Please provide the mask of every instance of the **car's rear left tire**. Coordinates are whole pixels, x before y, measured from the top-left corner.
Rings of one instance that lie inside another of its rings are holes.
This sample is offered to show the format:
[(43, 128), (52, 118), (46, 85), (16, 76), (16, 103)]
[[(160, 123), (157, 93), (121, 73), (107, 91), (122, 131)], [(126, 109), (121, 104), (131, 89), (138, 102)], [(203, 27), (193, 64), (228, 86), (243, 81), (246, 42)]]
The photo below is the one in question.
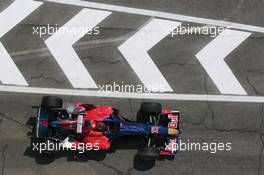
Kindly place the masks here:
[(137, 155), (146, 160), (154, 160), (158, 158), (159, 158), (160, 153), (159, 150), (159, 149), (152, 147), (147, 147), (139, 149)]
[(63, 100), (61, 98), (54, 96), (46, 96), (42, 98), (41, 106), (45, 108), (62, 108), (63, 104)]

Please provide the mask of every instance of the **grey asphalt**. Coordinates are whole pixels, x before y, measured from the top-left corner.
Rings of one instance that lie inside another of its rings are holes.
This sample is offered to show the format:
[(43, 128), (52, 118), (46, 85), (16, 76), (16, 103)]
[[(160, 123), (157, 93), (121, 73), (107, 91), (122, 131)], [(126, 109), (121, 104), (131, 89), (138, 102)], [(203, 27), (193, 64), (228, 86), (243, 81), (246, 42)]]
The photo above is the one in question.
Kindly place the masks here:
[[(36, 110), (31, 108), (31, 105), (36, 105), (40, 102), (42, 95), (0, 92), (0, 170), (2, 175), (23, 174), (27, 175), (34, 174), (44, 175), (55, 174), (142, 174), (166, 174), (229, 175), (264, 175), (264, 105), (259, 103), (250, 103), (179, 101), (155, 100), (167, 107), (181, 111), (181, 121), (180, 126), (182, 130), (181, 139), (185, 141), (200, 142), (232, 142), (232, 151), (219, 151), (213, 154), (207, 151), (180, 151), (174, 160), (160, 160), (154, 164), (138, 161), (135, 157), (137, 143), (132, 140), (126, 139), (117, 142), (114, 151), (105, 155), (89, 153), (80, 156), (64, 153), (47, 157), (42, 157), (32, 152), (30, 148), (30, 139), (28, 135), (32, 128), (26, 124), (30, 117), (36, 115)], [(63, 25), (83, 8), (47, 2), (2, 38), (1, 41), (8, 51), (31, 87), (73, 88), (46, 47), (43, 41), (50, 36), (48, 34), (42, 38), (36, 35), (32, 35), (32, 25)], [(108, 84), (114, 82), (133, 84), (141, 84), (138, 78), (117, 49), (119, 45), (140, 29), (140, 27), (148, 21), (150, 17), (118, 13), (114, 13), (100, 24), (101, 32), (99, 36), (86, 36), (75, 44), (74, 48), (98, 85)], [(171, 86), (175, 93), (198, 94), (221, 94), (194, 55), (214, 38), (203, 35), (185, 35), (175, 38), (167, 37), (149, 51), (151, 57)], [(139, 0), (131, 1), (97, 0), (96, 2), (116, 4), (131, 7), (141, 8), (214, 19), (224, 20), (264, 27), (264, 0), (231, 1), (225, 0), (159, 0)], [(254, 33), (225, 59), (241, 84), (249, 95), (258, 96), (263, 96), (264, 92), (264, 49), (263, 34)], [(138, 109), (143, 100), (61, 96), (65, 102), (80, 102), (112, 105), (120, 109), (121, 113), (134, 120)], [(0, 12), (6, 8), (12, 1), (2, 0), (0, 4)]]

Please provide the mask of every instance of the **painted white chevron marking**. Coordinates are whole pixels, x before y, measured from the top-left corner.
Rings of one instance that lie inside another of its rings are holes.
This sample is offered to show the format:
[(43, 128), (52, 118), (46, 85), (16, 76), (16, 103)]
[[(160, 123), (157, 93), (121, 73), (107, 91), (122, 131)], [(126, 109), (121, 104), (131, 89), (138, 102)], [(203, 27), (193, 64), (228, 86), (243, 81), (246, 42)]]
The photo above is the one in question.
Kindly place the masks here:
[(217, 87), (222, 94), (236, 94), (245, 95), (247, 94), (234, 75), (224, 60), (225, 57), (229, 54), (236, 48), (246, 39), (251, 35), (251, 33), (226, 29), (226, 30), (219, 35), (204, 48), (200, 52), (196, 54), (196, 56), (206, 71)]
[(35, 1), (33, 0), (15, 0), (14, 2), (1, 13), (0, 14), (0, 38), (2, 37), (13, 28), (20, 22), (35, 10), (44, 3), (42, 2)]
[(262, 27), (250, 25), (235, 23), (227, 21), (209, 19), (197, 17), (183, 15), (179, 14), (169, 13), (151, 10), (136, 8), (129, 7), (109, 4), (101, 3), (78, 0), (42, 0), (44, 1), (70, 5), (79, 6), (90, 8), (100, 9), (119, 12), (126, 13), (141, 15), (167, 19), (181, 21), (191, 22), (195, 23), (211, 25), (216, 26), (223, 26), (229, 28), (243, 30), (247, 30), (247, 31), (264, 33), (264, 27)]
[(78, 29), (79, 28), (86, 28), (91, 29), (97, 25), (108, 16), (112, 13), (110, 12), (97, 10), (87, 9), (83, 9), (75, 16), (63, 26), (53, 35), (45, 41), (46, 44), (55, 59), (67, 77), (74, 88), (97, 88), (96, 84), (87, 70), (74, 50), (72, 46), (75, 43), (86, 34), (82, 32), (71, 33), (71, 30), (64, 30), (67, 28), (69, 29), (74, 28)]
[(21, 73), (18, 69), (11, 57), (9, 55), (4, 47), (0, 41), (0, 81), (4, 84), (20, 85), (24, 86), (28, 86), (28, 84)]
[(124, 43), (119, 47), (120, 52), (122, 53), (124, 57), (128, 62), (131, 67), (135, 72), (139, 78), (148, 89), (151, 90), (150, 86), (151, 87), (157, 87), (157, 91), (173, 91), (172, 89), (155, 64), (150, 57), (147, 52), (149, 50), (164, 38), (174, 29), (178, 27), (182, 23), (177, 22), (159, 19), (154, 19), (147, 23), (143, 28)]
[[(14, 2), (1, 13), (0, 14), (0, 38), (4, 36), (7, 33), (25, 18), (29, 15), (41, 5), (44, 3), (40, 2), (39, 2), (31, 0), (15, 0)], [(0, 41), (0, 81), (5, 84), (28, 86), (28, 84), (10, 56)]]

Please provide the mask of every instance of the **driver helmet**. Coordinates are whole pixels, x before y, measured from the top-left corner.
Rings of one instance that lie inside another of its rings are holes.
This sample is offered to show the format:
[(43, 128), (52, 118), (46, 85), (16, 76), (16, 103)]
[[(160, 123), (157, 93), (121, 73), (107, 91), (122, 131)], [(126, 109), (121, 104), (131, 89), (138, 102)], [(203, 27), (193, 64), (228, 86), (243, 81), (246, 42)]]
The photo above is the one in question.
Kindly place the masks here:
[(96, 129), (100, 131), (104, 131), (106, 128), (106, 126), (104, 122), (98, 122), (96, 125)]

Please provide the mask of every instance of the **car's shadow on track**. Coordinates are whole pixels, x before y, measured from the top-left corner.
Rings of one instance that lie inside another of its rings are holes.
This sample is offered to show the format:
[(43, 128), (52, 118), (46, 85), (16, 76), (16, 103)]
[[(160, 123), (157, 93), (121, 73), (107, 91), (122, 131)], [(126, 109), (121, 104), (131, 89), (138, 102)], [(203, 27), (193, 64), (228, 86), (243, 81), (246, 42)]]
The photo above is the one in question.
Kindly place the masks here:
[[(60, 158), (65, 157), (67, 158), (67, 161), (86, 162), (90, 160), (99, 161), (104, 161), (105, 158), (107, 154), (109, 154), (113, 153), (117, 150), (121, 150), (122, 149), (126, 150), (131, 149), (138, 149), (140, 145), (141, 144), (137, 144), (138, 140), (137, 138), (130, 138), (123, 140), (125, 139), (116, 140), (110, 150), (106, 151), (87, 151), (83, 153), (80, 153), (76, 151), (62, 151), (51, 153), (41, 153), (41, 155), (38, 151), (34, 151), (30, 145), (26, 150), (25, 149), (24, 155), (29, 157), (34, 158), (37, 164), (49, 164), (56, 160)], [(143, 171), (148, 170), (154, 167), (155, 165), (155, 160), (144, 160), (138, 156), (136, 154), (134, 157), (133, 167), (137, 170)]]
[[(32, 144), (25, 150), (24, 155), (30, 157), (30, 158), (34, 158), (37, 164), (49, 164), (60, 158), (65, 157), (67, 158), (67, 161), (86, 162), (90, 160), (99, 161), (97, 162), (104, 161), (104, 160), (107, 154), (111, 154), (116, 152), (116, 150), (127, 150), (131, 149), (136, 150), (142, 146), (143, 146), (142, 140), (139, 139), (141, 138), (132, 137), (128, 137), (130, 138), (123, 138), (113, 141), (112, 146), (109, 151), (87, 151), (83, 153), (79, 153), (78, 151), (61, 151), (50, 153), (39, 153), (38, 151), (34, 150)], [(156, 161), (154, 160), (145, 160), (136, 155), (135, 154), (133, 162), (133, 166), (136, 170), (143, 171), (148, 170), (154, 167)], [(29, 135), (31, 134), (30, 132)]]
[[(105, 160), (107, 154), (111, 154), (116, 152), (116, 150), (137, 150), (145, 146), (144, 144), (145, 144), (142, 138), (137, 136), (130, 136), (128, 137), (122, 137), (119, 139), (115, 140), (111, 143), (111, 147), (109, 150), (105, 151), (88, 151), (84, 152), (74, 151), (61, 151), (45, 153), (39, 153), (39, 151), (33, 149), (33, 142), (28, 146), (24, 153), (24, 156), (28, 156), (29, 157), (34, 158), (37, 164), (49, 164), (53, 162), (55, 160), (63, 157), (67, 157), (67, 161), (86, 162), (90, 160), (99, 161), (104, 161), (104, 158)], [(133, 167), (137, 170), (142, 171), (148, 170), (154, 167), (156, 162), (156, 160), (147, 160), (143, 159), (137, 155), (135, 154), (133, 163)], [(30, 118), (27, 122), (26, 124), (32, 126), (32, 118)], [(32, 132), (29, 132), (28, 135), (31, 139), (32, 140), (33, 136)], [(157, 161), (161, 161), (167, 159), (165, 158), (161, 158)]]

